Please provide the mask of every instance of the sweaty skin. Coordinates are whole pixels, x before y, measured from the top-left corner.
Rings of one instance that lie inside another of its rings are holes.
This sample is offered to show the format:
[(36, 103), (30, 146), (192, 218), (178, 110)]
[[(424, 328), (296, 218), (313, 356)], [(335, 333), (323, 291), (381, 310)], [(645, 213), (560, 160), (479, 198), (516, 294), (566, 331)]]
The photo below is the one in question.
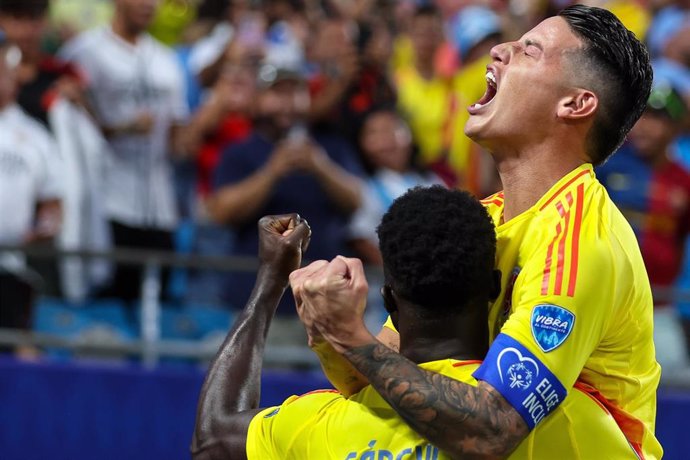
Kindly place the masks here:
[(212, 363), (202, 388), (197, 410), (196, 424), (191, 449), (192, 457), (197, 460), (246, 459), (246, 435), (251, 420), (259, 411), (260, 381), (266, 337), (277, 306), (288, 284), (288, 274), (300, 266), (303, 252), (307, 249), (311, 233), (308, 223), (295, 214), (289, 215), (264, 217), (259, 222), (259, 254), (260, 264), (254, 289), (243, 311), (233, 326)]

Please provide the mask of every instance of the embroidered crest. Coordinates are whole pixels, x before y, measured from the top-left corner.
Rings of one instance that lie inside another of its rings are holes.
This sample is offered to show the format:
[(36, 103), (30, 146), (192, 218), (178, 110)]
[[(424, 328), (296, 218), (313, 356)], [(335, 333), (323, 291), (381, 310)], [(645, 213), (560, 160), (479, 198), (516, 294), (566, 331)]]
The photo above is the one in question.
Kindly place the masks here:
[(555, 349), (563, 343), (570, 334), (573, 328), (575, 320), (575, 315), (564, 308), (559, 306), (548, 304), (542, 304), (534, 307), (531, 318), (531, 328), (533, 336), (540, 348), (545, 352), (549, 352)]

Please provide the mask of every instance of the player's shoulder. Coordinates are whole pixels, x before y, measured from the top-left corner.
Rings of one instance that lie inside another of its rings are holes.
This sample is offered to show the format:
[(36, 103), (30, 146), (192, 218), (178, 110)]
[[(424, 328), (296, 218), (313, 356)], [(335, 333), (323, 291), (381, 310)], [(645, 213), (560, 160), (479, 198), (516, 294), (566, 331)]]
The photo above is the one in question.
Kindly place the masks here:
[(316, 390), (300, 395), (293, 395), (289, 397), (279, 406), (273, 408), (273, 410), (265, 410), (261, 413), (256, 415), (265, 418), (274, 418), (282, 420), (290, 420), (295, 423), (303, 419), (309, 419), (311, 414), (312, 415), (326, 411), (330, 414), (337, 411), (338, 404), (347, 401), (337, 390), (329, 389), (323, 389), (321, 390)]
[(500, 191), (480, 200), (480, 202), (485, 208), (487, 212), (493, 221), (495, 226), (499, 226), (503, 211), (504, 203), (504, 195), (503, 191)]
[(597, 247), (600, 242), (610, 243), (612, 239), (624, 239), (628, 243), (630, 238), (635, 239), (632, 229), (609, 196), (605, 188), (599, 181), (590, 165), (586, 165), (577, 169), (567, 176), (555, 187), (541, 199), (537, 206), (540, 214), (540, 224), (547, 230), (547, 234), (559, 235), (573, 240), (574, 247), (585, 249), (589, 246)]
[(590, 201), (599, 199), (597, 192), (600, 185), (596, 179), (591, 166), (586, 165), (576, 169), (564, 177), (541, 198), (535, 206), (540, 214), (541, 220), (544, 224), (575, 220), (580, 223), (591, 216), (589, 212), (585, 213), (585, 203)]
[(591, 167), (587, 165), (577, 169), (563, 179), (537, 204), (538, 212), (531, 245), (540, 271), (543, 264), (543, 279), (541, 283), (541, 294), (548, 293), (574, 295), (579, 280), (586, 271), (581, 270), (582, 266), (595, 267), (601, 272), (611, 269), (611, 273), (630, 273), (636, 270), (639, 265), (640, 256), (634, 233), (625, 219), (610, 198), (602, 184), (597, 180)]

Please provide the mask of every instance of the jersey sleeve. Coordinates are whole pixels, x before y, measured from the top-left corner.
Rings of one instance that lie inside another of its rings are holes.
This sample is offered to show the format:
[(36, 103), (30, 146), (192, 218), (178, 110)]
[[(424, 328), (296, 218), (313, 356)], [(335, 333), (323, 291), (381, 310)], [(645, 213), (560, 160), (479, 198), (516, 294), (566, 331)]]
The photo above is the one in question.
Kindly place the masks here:
[[(319, 415), (323, 409), (334, 401), (343, 397), (335, 390), (318, 390), (301, 396), (292, 396), (287, 399), (279, 406), (267, 408), (255, 416), (250, 423), (247, 436), (246, 449), (248, 460), (278, 460), (288, 458), (288, 449), (290, 458), (308, 458), (308, 450), (309, 442), (294, 443), (295, 438), (302, 436), (313, 427)], [(298, 451), (304, 448), (304, 452)]]
[(616, 296), (621, 296), (614, 281), (619, 267), (615, 267), (610, 242), (592, 237), (587, 245), (569, 253), (559, 250), (560, 245), (557, 241), (543, 258), (538, 256), (525, 266), (518, 277), (512, 295), (512, 310), (499, 335), (493, 343), (483, 364), (475, 374), (475, 378), (489, 382), (509, 401), (525, 420), (530, 428), (534, 427), (561, 403), (581, 372), (587, 360), (600, 342), (612, 315)]

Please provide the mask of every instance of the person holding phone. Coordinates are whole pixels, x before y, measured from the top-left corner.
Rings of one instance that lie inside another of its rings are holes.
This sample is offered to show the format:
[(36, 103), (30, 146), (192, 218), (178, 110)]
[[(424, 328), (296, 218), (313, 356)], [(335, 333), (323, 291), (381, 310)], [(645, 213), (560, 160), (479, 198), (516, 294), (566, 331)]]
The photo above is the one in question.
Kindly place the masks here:
[[(355, 154), (343, 140), (335, 136), (322, 134), (312, 136), (303, 121), (310, 104), (308, 90), (300, 73), (293, 69), (265, 62), (258, 71), (256, 96), (254, 100), (254, 132), (243, 142), (233, 145), (224, 151), (215, 173), (215, 191), (209, 199), (209, 213), (218, 222), (232, 227), (236, 234), (233, 255), (254, 256), (258, 242), (253, 223), (262, 215), (295, 212), (310, 216), (310, 222), (316, 236), (312, 239), (310, 252), (316, 258), (331, 258), (340, 253), (347, 253), (347, 224), (350, 214), (360, 206), (362, 169)], [(253, 282), (252, 274), (233, 273), (227, 280), (227, 300), (235, 307), (242, 307), (249, 295)], [(294, 319), (294, 303), (284, 298), (278, 310), (279, 314), (290, 313)], [(301, 341), (304, 333), (297, 323)]]

